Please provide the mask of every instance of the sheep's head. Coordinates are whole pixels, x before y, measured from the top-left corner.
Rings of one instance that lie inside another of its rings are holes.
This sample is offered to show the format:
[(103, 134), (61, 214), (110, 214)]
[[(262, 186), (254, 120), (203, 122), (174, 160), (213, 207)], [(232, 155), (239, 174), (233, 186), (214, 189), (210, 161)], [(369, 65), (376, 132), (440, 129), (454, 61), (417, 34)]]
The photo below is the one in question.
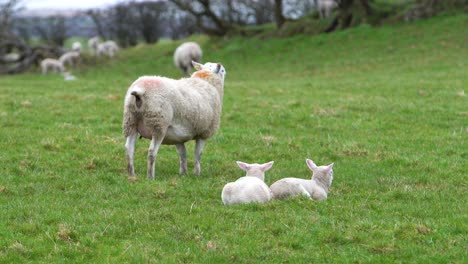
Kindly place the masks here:
[(226, 71), (224, 67), (219, 63), (214, 63), (208, 62), (204, 64), (201, 64), (194, 61), (192, 61), (192, 64), (197, 71), (205, 70), (216, 74), (220, 75), (223, 81), (225, 79)]

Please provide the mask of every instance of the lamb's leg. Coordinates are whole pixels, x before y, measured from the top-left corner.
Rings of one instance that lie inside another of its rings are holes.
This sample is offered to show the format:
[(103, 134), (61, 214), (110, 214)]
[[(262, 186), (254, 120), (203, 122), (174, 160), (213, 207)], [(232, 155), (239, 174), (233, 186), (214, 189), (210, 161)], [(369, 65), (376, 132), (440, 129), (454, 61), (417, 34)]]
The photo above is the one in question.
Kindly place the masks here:
[(159, 132), (157, 136), (153, 135), (152, 138), (150, 146), (148, 152), (147, 174), (148, 179), (154, 179), (155, 164), (155, 160), (160, 146), (164, 138), (164, 134)]
[(201, 139), (197, 139), (194, 153), (195, 159), (195, 163), (194, 174), (196, 175), (200, 175), (201, 169), (200, 161), (202, 152), (206, 141)]
[(137, 136), (137, 132), (135, 131), (127, 137), (126, 143), (125, 145), (126, 149), (127, 169), (129, 176), (133, 176), (135, 175), (134, 168), (134, 153)]
[(176, 144), (177, 151), (179, 155), (180, 159), (180, 174), (182, 174), (186, 175), (187, 173), (187, 167), (186, 152), (186, 148), (184, 143), (180, 143), (182, 144)]

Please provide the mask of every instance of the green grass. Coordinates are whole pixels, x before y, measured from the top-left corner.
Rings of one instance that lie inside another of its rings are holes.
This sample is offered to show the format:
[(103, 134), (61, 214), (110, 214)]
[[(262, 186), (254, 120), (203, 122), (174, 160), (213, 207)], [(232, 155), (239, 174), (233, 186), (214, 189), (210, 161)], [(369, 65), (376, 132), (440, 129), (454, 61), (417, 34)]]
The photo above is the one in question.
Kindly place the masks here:
[[(192, 37), (203, 45), (205, 61), (222, 62), (227, 72), (221, 129), (207, 144), (202, 157), (202, 177), (178, 175), (178, 156), (173, 146), (162, 146), (156, 162), (156, 181), (145, 180), (148, 140), (138, 140), (136, 152), (136, 172), (140, 181), (129, 182), (125, 173), (124, 139), (120, 133), (124, 94), (129, 85), (140, 75), (162, 75), (177, 78), (182, 74), (172, 65), (172, 52), (178, 43), (166, 41), (152, 46), (139, 46), (122, 52), (117, 59), (101, 62), (95, 67), (84, 66), (72, 72), (79, 78), (74, 82), (66, 82), (59, 76), (41, 76), (38, 72), (0, 77), (0, 263), (48, 262), (57, 263), (331, 263), (363, 262), (368, 263), (467, 263), (467, 163), (468, 103), (462, 92), (467, 88), (467, 14), (375, 29), (365, 26), (346, 31), (312, 37), (302, 36), (280, 39), (209, 39), (203, 36)], [(319, 203), (300, 198), (268, 203), (225, 207), (219, 197), (223, 185), (244, 175), (235, 165), (236, 160), (261, 163), (274, 160), (274, 167), (265, 175), (268, 185), (283, 177), (309, 178), (311, 173), (304, 162), (307, 157), (321, 165), (334, 162), (335, 177), (328, 200)], [(193, 168), (193, 141), (189, 147), (189, 167)]]

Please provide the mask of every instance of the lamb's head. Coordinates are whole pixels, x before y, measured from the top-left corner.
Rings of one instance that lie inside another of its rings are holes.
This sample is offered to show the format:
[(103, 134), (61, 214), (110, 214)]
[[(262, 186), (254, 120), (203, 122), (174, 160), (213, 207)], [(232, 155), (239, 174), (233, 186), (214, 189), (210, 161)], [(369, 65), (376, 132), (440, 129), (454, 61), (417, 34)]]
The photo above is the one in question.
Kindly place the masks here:
[(250, 164), (239, 161), (236, 161), (237, 165), (243, 170), (246, 171), (246, 176), (249, 176), (256, 177), (264, 181), (264, 177), (265, 171), (269, 170), (273, 165), (274, 161), (271, 161), (267, 163), (261, 164)]
[(204, 64), (201, 64), (194, 61), (192, 61), (192, 64), (195, 69), (196, 70), (198, 71), (191, 75), (193, 76), (192, 77), (197, 74), (197, 72), (202, 71), (207, 71), (215, 74), (221, 77), (223, 83), (226, 75), (226, 71), (222, 64), (218, 63), (214, 63), (208, 62)]
[(328, 188), (331, 186), (333, 179), (333, 166), (334, 164), (332, 163), (326, 166), (317, 166), (312, 160), (308, 159), (306, 159), (306, 163), (308, 166), (313, 172), (312, 179), (313, 179), (323, 184)]

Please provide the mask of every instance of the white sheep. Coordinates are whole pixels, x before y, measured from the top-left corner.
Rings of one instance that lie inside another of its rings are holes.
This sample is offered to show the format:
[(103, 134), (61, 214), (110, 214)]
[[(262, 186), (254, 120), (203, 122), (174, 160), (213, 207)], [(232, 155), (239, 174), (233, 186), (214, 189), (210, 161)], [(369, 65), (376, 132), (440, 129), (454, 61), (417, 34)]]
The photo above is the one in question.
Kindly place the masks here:
[(93, 37), (88, 40), (88, 48), (93, 54), (97, 55), (97, 49), (100, 42), (100, 38), (97, 36)]
[(71, 51), (64, 53), (61, 57), (60, 55), (59, 61), (63, 64), (61, 65), (66, 66), (68, 63), (70, 66), (74, 66), (74, 63), (78, 61), (80, 56), (80, 53), (76, 51)]
[(243, 170), (246, 171), (246, 176), (240, 178), (234, 182), (227, 183), (223, 188), (221, 196), (222, 200), (225, 205), (242, 204), (250, 203), (254, 202), (259, 203), (265, 203), (271, 200), (272, 196), (269, 188), (264, 182), (265, 171), (269, 170), (273, 165), (273, 161), (263, 164), (248, 164), (243, 162), (237, 161), (237, 165)]
[(338, 6), (338, 4), (336, 1), (332, 0), (318, 0), (317, 3), (317, 8), (321, 19), (329, 17), (331, 14), (332, 10)]
[(76, 52), (81, 52), (82, 46), (80, 42), (74, 42), (72, 45), (72, 50)]
[(135, 145), (138, 134), (143, 137), (151, 139), (148, 155), (147, 175), (149, 179), (154, 179), (154, 166), (156, 155), (161, 144), (176, 145), (177, 150), (180, 157), (180, 174), (187, 174), (186, 151), (184, 143), (190, 140), (196, 140), (195, 153), (195, 167), (194, 171), (195, 175), (200, 175), (200, 158), (206, 140), (215, 134), (219, 127), (224, 89), (225, 69), (221, 64), (210, 63), (202, 64), (192, 62), (197, 71), (191, 77), (178, 80), (157, 76), (143, 76), (136, 80), (127, 91), (124, 104), (123, 133), (126, 138), (126, 150), (127, 168), (129, 175), (134, 176), (134, 169), (133, 160)]
[(49, 69), (53, 69), (55, 73), (59, 73), (57, 72), (63, 73), (65, 69), (63, 65), (59, 60), (49, 58), (43, 59), (40, 64), (41, 65), (42, 73), (43, 74), (44, 74), (48, 73)]
[(200, 47), (197, 43), (193, 42), (187, 42), (182, 44), (175, 50), (174, 55), (174, 60), (175, 66), (181, 69), (185, 74), (189, 75), (192, 67), (191, 61), (201, 62), (202, 56), (202, 51)]
[(274, 183), (270, 186), (271, 191), (274, 199), (283, 199), (289, 197), (300, 195), (304, 195), (314, 200), (323, 200), (327, 198), (328, 192), (333, 180), (333, 163), (327, 166), (317, 166), (311, 159), (306, 159), (306, 163), (313, 172), (311, 180), (302, 179), (298, 178), (284, 178)]
[(113, 41), (110, 40), (103, 43), (99, 43), (97, 47), (97, 51), (96, 53), (98, 57), (105, 55), (112, 58), (113, 57), (115, 56), (119, 49), (118, 45)]

